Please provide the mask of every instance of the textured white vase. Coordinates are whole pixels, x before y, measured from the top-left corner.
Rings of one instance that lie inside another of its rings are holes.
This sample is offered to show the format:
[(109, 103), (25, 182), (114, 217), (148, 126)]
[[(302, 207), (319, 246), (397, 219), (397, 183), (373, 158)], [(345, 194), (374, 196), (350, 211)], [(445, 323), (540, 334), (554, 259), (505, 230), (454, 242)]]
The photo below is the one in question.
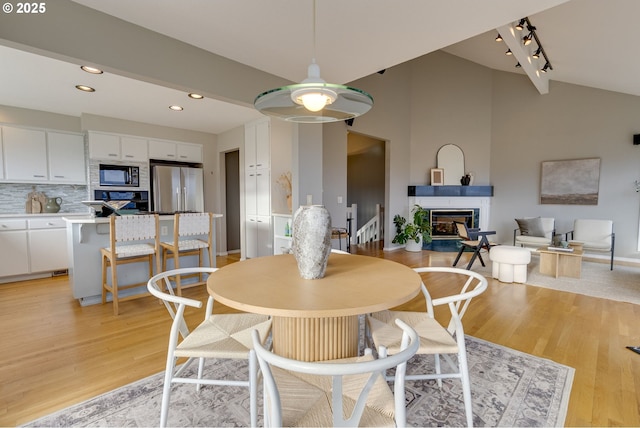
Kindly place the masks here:
[(296, 211), (293, 218), (293, 232), (292, 247), (294, 256), (296, 260), (299, 272), (301, 277), (307, 279), (316, 279), (324, 277), (328, 260), (331, 250), (331, 220), (329, 212), (322, 205), (308, 205), (304, 206), (300, 206)]

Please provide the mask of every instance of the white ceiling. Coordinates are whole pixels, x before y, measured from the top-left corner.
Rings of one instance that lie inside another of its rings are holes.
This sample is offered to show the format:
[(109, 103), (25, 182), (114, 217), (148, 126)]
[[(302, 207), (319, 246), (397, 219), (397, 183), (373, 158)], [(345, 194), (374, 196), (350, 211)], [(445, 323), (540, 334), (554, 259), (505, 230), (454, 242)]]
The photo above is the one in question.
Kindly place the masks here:
[[(493, 41), (498, 27), (528, 15), (554, 67), (550, 79), (640, 96), (640, 61), (634, 54), (638, 39), (634, 24), (640, 13), (640, 0), (455, 0), (317, 0), (315, 54), (323, 79), (333, 83), (346, 83), (439, 49), (495, 69), (516, 72), (514, 58), (504, 56), (505, 44)], [(84, 5), (212, 52), (295, 82), (303, 80), (314, 52), (312, 0), (135, 0), (73, 0)], [(209, 99), (194, 101), (179, 91), (110, 74), (91, 76), (81, 71), (79, 66), (0, 46), (0, 104), (54, 112), (76, 116), (86, 113), (213, 133), (223, 132), (261, 116), (252, 109)], [(99, 86), (100, 90), (93, 94), (83, 93), (72, 88), (79, 83)], [(182, 104), (186, 110), (176, 113), (167, 109), (170, 104)]]

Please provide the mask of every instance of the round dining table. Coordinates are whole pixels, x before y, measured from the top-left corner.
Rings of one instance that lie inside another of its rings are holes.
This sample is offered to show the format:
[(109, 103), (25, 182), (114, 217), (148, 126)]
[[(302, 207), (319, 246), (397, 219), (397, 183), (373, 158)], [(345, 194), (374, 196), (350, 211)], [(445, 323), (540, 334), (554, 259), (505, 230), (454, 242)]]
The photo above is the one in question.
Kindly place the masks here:
[(319, 279), (304, 279), (300, 276), (294, 256), (290, 254), (252, 258), (225, 266), (210, 275), (207, 281), (208, 292), (220, 303), (245, 312), (270, 315), (272, 319), (272, 339), (274, 352), (285, 357), (306, 361), (319, 361), (357, 356), (360, 330), (359, 325), (359, 315), (395, 307), (412, 299), (420, 292), (421, 278), (413, 269), (399, 263), (374, 257), (345, 254), (331, 253), (324, 277)]

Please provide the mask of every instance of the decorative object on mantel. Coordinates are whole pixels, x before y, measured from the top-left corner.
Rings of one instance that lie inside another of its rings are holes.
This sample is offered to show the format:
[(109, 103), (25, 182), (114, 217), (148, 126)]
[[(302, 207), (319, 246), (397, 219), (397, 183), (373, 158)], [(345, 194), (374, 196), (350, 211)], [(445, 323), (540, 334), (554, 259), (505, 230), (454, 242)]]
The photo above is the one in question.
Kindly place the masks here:
[(25, 208), (25, 212), (29, 214), (31, 213), (36, 214), (41, 213), (46, 204), (47, 199), (45, 194), (42, 192), (36, 191), (36, 186), (32, 186), (32, 191), (27, 196)]
[(541, 185), (540, 204), (581, 205), (597, 205), (598, 201), (600, 166), (600, 158), (593, 158), (589, 159), (546, 161), (542, 162), (541, 175)]
[(277, 183), (281, 186), (285, 193), (286, 201), (287, 202), (288, 212), (292, 213), (292, 176), (290, 170), (285, 173), (281, 174), (277, 180)]
[(455, 185), (459, 184), (459, 178), (465, 174), (464, 154), (459, 146), (452, 144), (445, 144), (437, 151), (437, 168), (443, 169), (445, 174), (444, 176), (443, 185)]
[(461, 184), (461, 185), (466, 186), (470, 185), (471, 179), (470, 175), (466, 174), (467, 175), (462, 176), (460, 180)]
[(422, 250), (423, 243), (430, 243), (432, 238), (431, 235), (431, 226), (429, 221), (430, 217), (428, 210), (416, 204), (412, 210), (413, 222), (409, 222), (403, 217), (398, 214), (395, 215), (393, 220), (396, 230), (396, 234), (392, 241), (393, 243), (406, 244), (405, 249), (408, 251), (417, 252)]
[(294, 256), (296, 260), (300, 276), (305, 279), (318, 279), (324, 277), (328, 260), (331, 250), (331, 218), (328, 210), (321, 205), (302, 205), (296, 211), (293, 217), (293, 228), (292, 247)]
[(431, 184), (432, 186), (436, 186), (443, 185), (444, 183), (444, 170), (440, 168), (432, 168), (431, 171)]

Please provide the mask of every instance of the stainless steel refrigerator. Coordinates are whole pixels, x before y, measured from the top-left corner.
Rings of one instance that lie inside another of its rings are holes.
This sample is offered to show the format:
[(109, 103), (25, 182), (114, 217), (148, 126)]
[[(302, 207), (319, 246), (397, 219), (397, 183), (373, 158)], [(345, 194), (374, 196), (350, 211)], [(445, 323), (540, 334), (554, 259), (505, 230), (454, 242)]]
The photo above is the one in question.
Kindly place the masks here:
[(162, 165), (152, 165), (151, 169), (152, 173), (152, 181), (151, 185), (152, 195), (152, 211), (165, 213), (174, 212), (204, 212), (203, 185), (203, 169), (199, 168), (184, 166)]

